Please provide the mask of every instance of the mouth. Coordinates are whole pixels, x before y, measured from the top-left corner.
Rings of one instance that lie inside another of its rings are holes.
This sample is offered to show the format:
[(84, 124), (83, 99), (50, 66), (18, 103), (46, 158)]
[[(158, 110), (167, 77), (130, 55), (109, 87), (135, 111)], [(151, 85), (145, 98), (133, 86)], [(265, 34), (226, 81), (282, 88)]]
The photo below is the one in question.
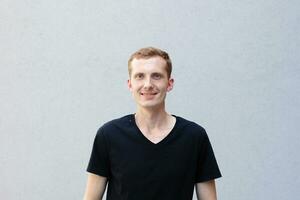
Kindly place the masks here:
[(153, 96), (157, 94), (156, 92), (150, 92), (152, 93), (146, 92), (148, 93), (144, 92), (139, 93), (143, 96)]

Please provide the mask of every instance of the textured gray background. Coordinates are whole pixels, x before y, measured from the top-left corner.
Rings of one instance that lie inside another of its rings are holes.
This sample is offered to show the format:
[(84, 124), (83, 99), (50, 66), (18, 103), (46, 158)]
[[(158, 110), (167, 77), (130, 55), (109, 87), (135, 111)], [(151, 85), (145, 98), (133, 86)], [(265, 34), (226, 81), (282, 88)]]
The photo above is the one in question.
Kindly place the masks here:
[(217, 181), (218, 195), (221, 200), (271, 200), (294, 199), (300, 195), (299, 163), (300, 138), (299, 134), (300, 72), (299, 40), (300, 3), (296, 0), (283, 1), (275, 0), (242, 1), (234, 0), (225, 0), (195, 1), (189, 0), (117, 1), (99, 0), (95, 1), (63, 0), (42, 1), (38, 0), (2, 0), (0, 8), (0, 168), (0, 198), (4, 200), (24, 200), (81, 199), (83, 194), (86, 182), (86, 175), (85, 171), (90, 154), (93, 139), (99, 126), (110, 119), (134, 112), (135, 106), (126, 85), (127, 73), (127, 60), (130, 54), (138, 48), (151, 45), (165, 49), (170, 53), (174, 66), (175, 89), (168, 96), (167, 108), (169, 112), (195, 121), (206, 128), (214, 148), (223, 176)]

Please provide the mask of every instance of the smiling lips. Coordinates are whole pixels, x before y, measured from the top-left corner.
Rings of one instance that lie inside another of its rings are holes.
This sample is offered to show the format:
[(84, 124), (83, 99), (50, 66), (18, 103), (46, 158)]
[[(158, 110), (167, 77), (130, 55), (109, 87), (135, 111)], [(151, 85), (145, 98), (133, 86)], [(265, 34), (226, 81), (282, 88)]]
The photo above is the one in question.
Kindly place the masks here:
[(144, 96), (152, 96), (157, 94), (158, 93), (152, 92), (153, 93), (145, 92), (141, 92), (140, 94)]

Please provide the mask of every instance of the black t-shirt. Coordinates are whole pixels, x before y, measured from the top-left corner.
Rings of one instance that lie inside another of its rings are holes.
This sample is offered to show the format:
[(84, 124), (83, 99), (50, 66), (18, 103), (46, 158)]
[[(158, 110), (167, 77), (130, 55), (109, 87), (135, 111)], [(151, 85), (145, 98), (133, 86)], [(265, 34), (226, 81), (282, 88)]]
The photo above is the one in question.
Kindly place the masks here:
[(209, 139), (204, 129), (197, 124), (177, 116), (175, 125), (169, 134), (157, 144), (153, 143), (144, 136), (136, 125), (134, 115), (130, 114), (121, 118), (110, 121), (103, 125), (98, 131), (94, 141), (92, 152), (87, 171), (108, 178), (108, 183), (107, 200), (192, 200), (194, 187), (195, 183), (206, 181), (217, 178), (221, 176)]

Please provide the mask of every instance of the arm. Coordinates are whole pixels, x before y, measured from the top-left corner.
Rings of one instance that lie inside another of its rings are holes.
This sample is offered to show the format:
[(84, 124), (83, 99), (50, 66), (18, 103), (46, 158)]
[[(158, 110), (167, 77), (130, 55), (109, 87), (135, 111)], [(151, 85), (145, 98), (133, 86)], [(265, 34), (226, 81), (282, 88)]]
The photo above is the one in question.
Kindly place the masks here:
[(217, 196), (216, 192), (215, 181), (213, 180), (209, 180), (211, 181), (201, 182), (196, 184), (196, 188), (197, 198), (199, 200), (217, 200)]
[(105, 177), (99, 176), (95, 174), (89, 173), (88, 172), (88, 176), (86, 188), (83, 200), (101, 200), (105, 190), (107, 182), (107, 178)]

